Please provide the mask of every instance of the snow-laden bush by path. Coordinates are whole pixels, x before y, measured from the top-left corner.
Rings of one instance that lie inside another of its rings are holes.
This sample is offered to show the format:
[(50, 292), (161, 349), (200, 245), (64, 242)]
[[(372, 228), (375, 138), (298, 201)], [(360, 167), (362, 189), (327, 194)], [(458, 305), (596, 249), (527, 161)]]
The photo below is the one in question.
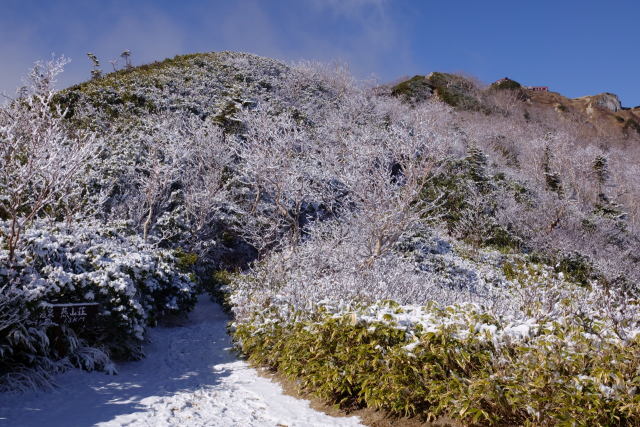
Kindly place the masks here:
[[(114, 370), (109, 358), (140, 358), (146, 327), (154, 324), (163, 314), (184, 312), (191, 309), (195, 302), (196, 286), (189, 277), (178, 268), (176, 259), (171, 251), (154, 248), (143, 243), (140, 237), (128, 234), (126, 230), (95, 223), (81, 223), (73, 225), (38, 223), (26, 231), (14, 261), (10, 261), (8, 251), (0, 249), (0, 305), (3, 309), (0, 315), (0, 387), (6, 388), (47, 382), (47, 373), (75, 365), (90, 370), (97, 369)], [(99, 313), (95, 322), (87, 327), (83, 325), (59, 325), (43, 319), (45, 303), (95, 302), (99, 304)], [(3, 230), (10, 225), (1, 223)], [(0, 236), (0, 248), (4, 246)]]
[(604, 321), (596, 317), (571, 315), (521, 318), (494, 315), (473, 304), (439, 307), (435, 304), (402, 306), (394, 302), (388, 301), (369, 305), (317, 305), (314, 311), (291, 311), (268, 308), (257, 314), (248, 322), (236, 324), (235, 335), (240, 347), (254, 363), (270, 367), (298, 381), (302, 387), (329, 401), (346, 407), (363, 406), (385, 410), (400, 416), (418, 416), (433, 420), (441, 416), (453, 417), (466, 424), (481, 425), (636, 425), (640, 420), (640, 403), (638, 399), (640, 360), (640, 343), (636, 329), (620, 335)]
[(308, 401), (286, 395), (278, 384), (258, 372), (230, 351), (231, 339), (226, 333), (227, 315), (206, 296), (201, 295), (194, 309), (180, 327), (159, 326), (148, 331), (149, 343), (145, 344), (146, 359), (140, 361), (120, 363), (118, 376), (111, 377), (73, 370), (56, 376), (56, 393), (43, 393), (38, 390), (30, 390), (23, 393), (0, 394), (0, 426), (99, 426), (104, 427), (131, 426), (182, 426), (189, 427), (204, 426), (270, 427), (281, 425), (293, 427), (317, 427), (361, 426), (358, 417), (333, 417), (311, 408)]
[(488, 255), (480, 262), (462, 257), (449, 242), (430, 229), (421, 227), (405, 231), (384, 255), (373, 258), (369, 255), (369, 247), (378, 227), (367, 217), (353, 217), (342, 221), (317, 224), (310, 229), (305, 241), (297, 247), (273, 253), (245, 274), (233, 276), (233, 292), (230, 298), (237, 319), (243, 320), (254, 311), (270, 306), (290, 307), (294, 310), (307, 310), (319, 303), (372, 303), (389, 299), (404, 304), (423, 304), (434, 301), (445, 305), (458, 303), (462, 301), (482, 304), (503, 312), (513, 312), (514, 308), (508, 296), (507, 288), (510, 284), (497, 264), (498, 260), (490, 260)]
[[(382, 409), (397, 415), (409, 415), (434, 419), (441, 416), (455, 417), (466, 423), (555, 425), (571, 419), (585, 425), (640, 422), (638, 392), (640, 305), (636, 294), (618, 289), (616, 293), (595, 281), (586, 286), (574, 283), (552, 267), (527, 261), (527, 257), (484, 252), (463, 254), (470, 247), (420, 235), (401, 237), (393, 250), (373, 260), (357, 252), (361, 245), (347, 230), (361, 236), (366, 235), (366, 223), (337, 233), (329, 223), (313, 229), (306, 242), (292, 250), (271, 255), (247, 274), (227, 276), (232, 311), (237, 315), (233, 333), (241, 350), (256, 364), (268, 366), (300, 382), (301, 386), (328, 401), (348, 407), (364, 406)], [(483, 259), (482, 267), (475, 265), (474, 257)]]

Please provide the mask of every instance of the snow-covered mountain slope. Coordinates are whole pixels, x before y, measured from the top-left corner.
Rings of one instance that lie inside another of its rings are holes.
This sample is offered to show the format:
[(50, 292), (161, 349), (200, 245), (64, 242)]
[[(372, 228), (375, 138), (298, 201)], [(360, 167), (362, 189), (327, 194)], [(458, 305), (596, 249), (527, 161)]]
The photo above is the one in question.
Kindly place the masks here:
[[(203, 289), (225, 302), (234, 315), (234, 343), (255, 366), (266, 366), (294, 379), (304, 391), (347, 409), (364, 407), (388, 415), (457, 418), (462, 424), (556, 425), (569, 419), (580, 425), (640, 425), (640, 148), (606, 147), (560, 115), (535, 114), (515, 93), (493, 93), (496, 109), (484, 109), (446, 83), (437, 98), (405, 103), (393, 91), (359, 82), (341, 67), (291, 65), (235, 52), (188, 55), (116, 72), (54, 94), (49, 87), (65, 61), (55, 61), (30, 73), (32, 83), (19, 101), (0, 108), (0, 390), (47, 383), (49, 373), (79, 365), (89, 370), (109, 364), (104, 350), (119, 350), (128, 330), (114, 312), (129, 320), (114, 286), (129, 291), (130, 308), (143, 307), (133, 346), (143, 340), (142, 331), (164, 313), (185, 313)], [(75, 373), (55, 377), (60, 388), (54, 394), (0, 395), (0, 416), (10, 425), (330, 425), (355, 419), (327, 419), (283, 395), (224, 350), (231, 343), (225, 334), (225, 318), (201, 306), (186, 326), (152, 331), (146, 361), (127, 364), (116, 379)], [(80, 303), (99, 294), (106, 308), (97, 320), (116, 332), (109, 336), (84, 325), (57, 325), (39, 315), (51, 303)], [(185, 308), (174, 304), (183, 287), (155, 277), (159, 270), (200, 285), (186, 284)], [(155, 258), (167, 259), (167, 269), (147, 268)], [(416, 322), (403, 323), (407, 313), (421, 313)], [(110, 352), (114, 358), (137, 352)], [(79, 146), (87, 156), (73, 156)]]
[(0, 400), (0, 425), (65, 427), (98, 425), (103, 426), (277, 426), (360, 426), (358, 417), (341, 418), (331, 417), (310, 408), (308, 402), (284, 395), (280, 386), (261, 376), (245, 362), (237, 359), (230, 351), (230, 338), (225, 332), (228, 319), (220, 307), (202, 296), (186, 325), (154, 328), (150, 334), (151, 343), (146, 347), (147, 357), (141, 361), (122, 364), (116, 376), (72, 370), (57, 377), (57, 388), (52, 391), (35, 391), (24, 394), (4, 394)]
[[(268, 104), (275, 108), (296, 108), (304, 110), (305, 104), (321, 105), (336, 97), (329, 86), (319, 83), (317, 79), (304, 78), (299, 71), (273, 59), (237, 52), (212, 52), (199, 54), (184, 55), (130, 69), (120, 70), (66, 89), (58, 93), (57, 100), (67, 111), (67, 117), (95, 129), (110, 129), (117, 135), (127, 135), (132, 127), (143, 125), (150, 117), (159, 112), (168, 112), (174, 115), (184, 114), (212, 120), (230, 131), (234, 131), (235, 114), (243, 109), (254, 107), (259, 104)], [(299, 86), (304, 86), (304, 96), (300, 96)]]

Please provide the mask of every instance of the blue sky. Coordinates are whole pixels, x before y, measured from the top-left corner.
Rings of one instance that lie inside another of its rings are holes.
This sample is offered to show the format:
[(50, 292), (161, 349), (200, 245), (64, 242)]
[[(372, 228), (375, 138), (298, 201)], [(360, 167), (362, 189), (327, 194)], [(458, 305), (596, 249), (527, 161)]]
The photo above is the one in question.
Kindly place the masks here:
[(340, 60), (348, 63), (355, 74), (361, 77), (375, 76), (382, 82), (432, 71), (464, 72), (488, 83), (506, 75), (528, 85), (546, 85), (567, 96), (575, 97), (607, 91), (618, 94), (626, 107), (640, 104), (640, 2), (629, 0), (611, 2), (588, 0), (523, 1), (459, 0), (241, 0), (233, 1), (199, 0), (100, 0), (0, 0), (0, 92), (13, 94), (22, 76), (35, 60), (63, 54), (73, 59), (59, 83), (60, 87), (88, 79), (90, 64), (85, 53), (93, 52), (102, 60), (104, 70), (111, 68), (108, 62), (125, 49), (131, 50), (134, 65), (185, 53), (226, 50), (238, 50), (289, 61), (303, 59)]

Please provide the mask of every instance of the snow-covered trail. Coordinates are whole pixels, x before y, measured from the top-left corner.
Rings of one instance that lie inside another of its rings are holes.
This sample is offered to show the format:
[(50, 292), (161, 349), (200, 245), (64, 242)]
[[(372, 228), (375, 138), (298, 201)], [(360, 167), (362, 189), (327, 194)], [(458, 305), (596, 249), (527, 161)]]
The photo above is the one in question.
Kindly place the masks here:
[(68, 427), (97, 425), (102, 426), (261, 426), (360, 426), (358, 417), (341, 418), (331, 417), (310, 408), (307, 401), (284, 395), (280, 386), (263, 377), (228, 351), (231, 345), (225, 326), (228, 319), (220, 307), (202, 296), (186, 325), (172, 328), (158, 327), (150, 331), (151, 344), (146, 347), (147, 357), (141, 361), (119, 364), (119, 375), (109, 376), (102, 373), (90, 373), (74, 370), (57, 376), (57, 390), (0, 395), (0, 424), (15, 427), (31, 426)]

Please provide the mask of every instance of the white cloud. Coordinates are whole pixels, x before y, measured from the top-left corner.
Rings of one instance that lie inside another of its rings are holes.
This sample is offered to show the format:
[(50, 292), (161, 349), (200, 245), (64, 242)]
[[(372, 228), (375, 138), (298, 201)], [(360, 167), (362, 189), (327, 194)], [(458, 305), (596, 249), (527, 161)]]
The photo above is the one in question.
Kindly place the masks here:
[(334, 13), (344, 15), (351, 16), (359, 14), (364, 9), (375, 9), (382, 12), (388, 1), (386, 0), (310, 0), (310, 3), (318, 9), (331, 9)]
[(384, 0), (317, 0), (295, 1), (285, 5), (253, 0), (240, 2), (204, 3), (193, 5), (177, 18), (153, 2), (137, 3), (106, 2), (101, 6), (81, 4), (81, 10), (52, 3), (48, 10), (38, 9), (37, 14), (15, 23), (0, 18), (0, 54), (4, 64), (0, 68), (0, 91), (13, 93), (22, 76), (35, 60), (50, 57), (52, 45), (57, 53), (66, 55), (73, 60), (61, 78), (60, 87), (86, 80), (89, 76), (90, 65), (85, 53), (92, 51), (101, 59), (103, 70), (110, 71), (109, 59), (116, 59), (124, 49), (132, 50), (135, 65), (195, 51), (240, 50), (285, 60), (314, 59), (325, 61), (336, 60), (346, 61), (359, 76), (367, 76), (376, 71), (384, 77), (394, 76), (411, 65), (405, 23), (397, 21), (397, 8), (391, 9), (392, 4)]

